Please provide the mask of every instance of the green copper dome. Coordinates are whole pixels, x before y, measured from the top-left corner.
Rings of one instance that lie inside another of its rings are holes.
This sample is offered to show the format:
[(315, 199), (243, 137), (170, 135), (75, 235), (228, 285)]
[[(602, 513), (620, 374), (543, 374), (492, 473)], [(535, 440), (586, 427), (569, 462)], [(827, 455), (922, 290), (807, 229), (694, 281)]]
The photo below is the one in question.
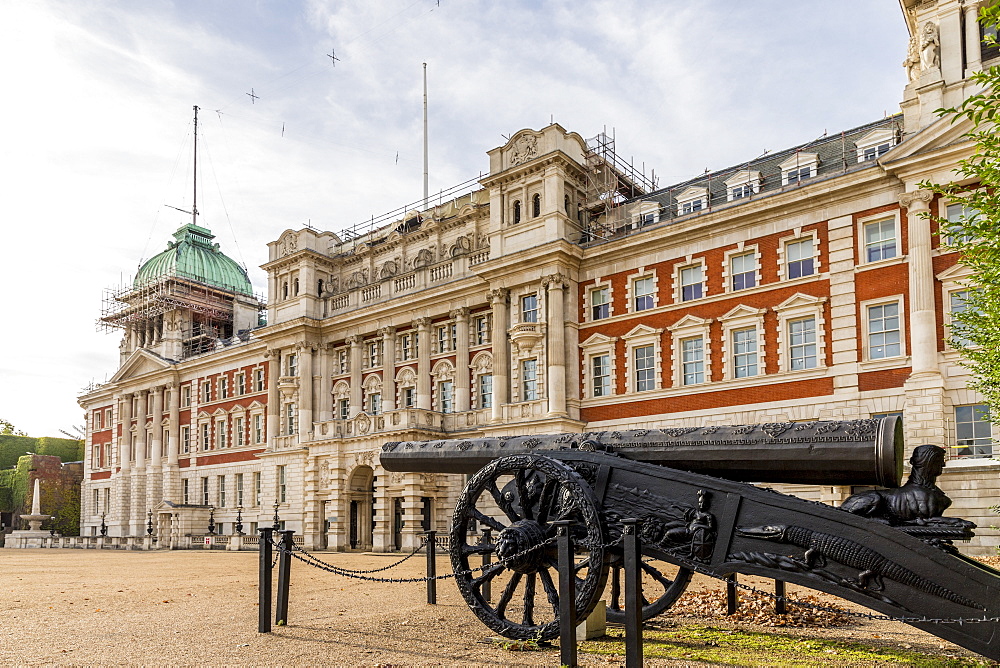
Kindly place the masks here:
[(191, 280), (241, 294), (253, 295), (252, 286), (245, 270), (234, 261), (219, 250), (219, 245), (212, 242), (214, 236), (208, 229), (192, 224), (185, 224), (174, 233), (174, 241), (168, 242), (168, 249), (145, 262), (139, 270), (132, 287), (139, 288), (163, 277), (168, 276)]

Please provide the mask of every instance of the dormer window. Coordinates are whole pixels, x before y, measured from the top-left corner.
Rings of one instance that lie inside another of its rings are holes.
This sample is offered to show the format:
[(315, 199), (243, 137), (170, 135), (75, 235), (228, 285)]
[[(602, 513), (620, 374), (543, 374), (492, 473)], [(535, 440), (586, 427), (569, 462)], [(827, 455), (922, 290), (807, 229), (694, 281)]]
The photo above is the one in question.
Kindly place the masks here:
[(895, 134), (892, 127), (886, 127), (873, 130), (856, 141), (857, 159), (859, 163), (873, 160), (887, 152), (897, 143)]
[(693, 213), (701, 210), (707, 207), (708, 198), (707, 193), (707, 189), (703, 187), (689, 187), (677, 195), (677, 211), (678, 215), (683, 215)]
[(761, 175), (759, 171), (741, 170), (732, 176), (724, 182), (727, 187), (727, 201), (733, 201), (748, 198), (760, 191)]
[(795, 185), (806, 179), (815, 177), (817, 172), (818, 162), (818, 155), (814, 153), (797, 152), (779, 165), (782, 173), (782, 186)]

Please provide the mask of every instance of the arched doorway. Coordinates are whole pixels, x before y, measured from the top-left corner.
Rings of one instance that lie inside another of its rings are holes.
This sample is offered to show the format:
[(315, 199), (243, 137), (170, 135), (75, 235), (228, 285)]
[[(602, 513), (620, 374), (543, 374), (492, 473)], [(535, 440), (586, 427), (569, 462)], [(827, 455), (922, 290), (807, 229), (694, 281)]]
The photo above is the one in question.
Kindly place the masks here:
[(355, 468), (349, 479), (347, 496), (348, 506), (348, 545), (350, 549), (372, 550), (372, 515), (374, 492), (374, 472), (372, 468), (364, 464)]

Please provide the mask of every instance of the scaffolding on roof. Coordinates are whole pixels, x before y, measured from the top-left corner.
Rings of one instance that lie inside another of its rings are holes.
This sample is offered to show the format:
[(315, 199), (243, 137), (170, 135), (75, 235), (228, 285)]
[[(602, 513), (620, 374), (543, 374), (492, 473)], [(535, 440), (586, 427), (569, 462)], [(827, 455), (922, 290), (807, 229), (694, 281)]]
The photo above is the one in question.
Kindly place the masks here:
[(586, 236), (590, 238), (606, 238), (616, 231), (615, 220), (623, 216), (614, 215), (618, 206), (657, 190), (656, 176), (653, 170), (647, 177), (644, 164), (638, 169), (631, 160), (627, 163), (615, 152), (615, 138), (613, 132), (610, 137), (605, 130), (586, 142), (585, 164), (587, 176), (584, 225)]

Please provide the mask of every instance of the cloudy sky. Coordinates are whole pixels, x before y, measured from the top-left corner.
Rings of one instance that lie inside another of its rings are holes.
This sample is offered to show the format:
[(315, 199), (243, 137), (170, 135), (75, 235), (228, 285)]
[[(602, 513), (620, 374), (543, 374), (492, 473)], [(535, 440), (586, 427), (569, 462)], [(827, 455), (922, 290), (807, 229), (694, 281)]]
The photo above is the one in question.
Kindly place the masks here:
[(541, 128), (552, 120), (586, 137), (614, 129), (618, 153), (655, 169), (663, 185), (865, 123), (899, 110), (907, 35), (897, 0), (754, 0), (555, 0), (550, 2), (454, 0), (194, 0), (183, 1), (7, 0), (0, 2), (0, 134), (3, 322), (0, 326), (0, 416), (33, 436), (57, 435), (83, 422), (76, 398), (87, 385), (104, 382), (117, 368), (118, 335), (97, 331), (104, 290), (127, 282), (143, 260), (165, 249), (169, 235), (188, 218), (171, 207), (190, 207), (192, 106), (201, 106), (199, 211), (225, 252), (248, 267), (257, 290), (265, 291), (266, 242), (305, 224), (336, 231), (420, 199), (422, 188), (422, 62), (429, 64), (430, 188), (433, 193), (479, 175), (488, 165), (486, 152), (523, 127)]

